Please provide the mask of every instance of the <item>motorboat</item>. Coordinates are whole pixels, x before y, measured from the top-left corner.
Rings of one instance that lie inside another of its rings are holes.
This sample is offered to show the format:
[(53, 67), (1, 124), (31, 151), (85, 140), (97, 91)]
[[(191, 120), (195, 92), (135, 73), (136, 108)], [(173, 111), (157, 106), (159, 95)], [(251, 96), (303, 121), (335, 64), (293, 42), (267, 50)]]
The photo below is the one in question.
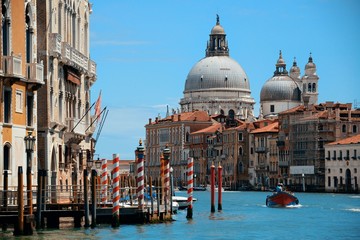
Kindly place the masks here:
[(275, 192), (271, 195), (268, 195), (266, 199), (266, 206), (269, 207), (285, 207), (297, 205), (299, 204), (299, 201), (297, 197), (295, 197), (293, 193), (286, 191), (277, 191), (279, 192)]
[[(186, 209), (188, 206), (188, 201), (187, 203), (188, 198), (183, 196), (172, 196), (172, 201), (178, 203), (179, 206), (178, 207), (179, 210)], [(197, 199), (193, 197), (193, 202), (197, 201)]]
[[(206, 188), (207, 191), (211, 191), (211, 185), (207, 185)], [(215, 192), (218, 192), (218, 186), (215, 186), (215, 190), (214, 188)], [(221, 191), (224, 192), (224, 188), (222, 186)]]

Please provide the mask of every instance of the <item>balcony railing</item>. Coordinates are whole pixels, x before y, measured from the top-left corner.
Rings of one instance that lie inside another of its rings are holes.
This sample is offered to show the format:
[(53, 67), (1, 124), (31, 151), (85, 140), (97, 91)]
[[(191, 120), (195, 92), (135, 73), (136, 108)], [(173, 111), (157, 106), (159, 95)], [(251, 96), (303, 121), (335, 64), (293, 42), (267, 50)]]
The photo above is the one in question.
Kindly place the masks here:
[(70, 46), (67, 42), (62, 42), (62, 47), (61, 52), (62, 56), (62, 60), (70, 65), (72, 65), (76, 68), (81, 69), (83, 69), (87, 71), (89, 66), (88, 58), (84, 55), (75, 49)]
[(12, 77), (22, 77), (22, 60), (20, 56), (5, 56), (3, 57), (4, 61), (3, 67), (4, 67), (3, 71), (5, 76)]
[(27, 73), (26, 75), (28, 79), (28, 81), (35, 83), (42, 84), (44, 84), (43, 73), (43, 64), (41, 63), (27, 63), (26, 66)]
[(255, 152), (260, 153), (265, 153), (266, 151), (266, 147), (256, 147), (255, 150)]

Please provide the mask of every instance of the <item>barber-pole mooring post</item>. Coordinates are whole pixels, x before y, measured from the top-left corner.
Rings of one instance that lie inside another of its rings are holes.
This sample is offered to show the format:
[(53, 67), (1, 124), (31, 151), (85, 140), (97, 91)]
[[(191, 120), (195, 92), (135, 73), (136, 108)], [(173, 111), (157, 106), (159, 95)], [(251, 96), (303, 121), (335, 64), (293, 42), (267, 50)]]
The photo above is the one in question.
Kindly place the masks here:
[(187, 210), (187, 214), (186, 218), (187, 218), (191, 219), (193, 215), (193, 205), (192, 207), (193, 199), (193, 158), (189, 157), (188, 159), (187, 166), (187, 192), (188, 196), (187, 203), (188, 205)]
[(106, 204), (108, 200), (107, 195), (107, 187), (108, 183), (107, 174), (107, 161), (108, 160), (104, 159), (102, 161), (102, 167), (101, 165), (102, 170), (101, 175), (101, 203), (105, 205)]
[(115, 227), (119, 226), (119, 209), (120, 191), (119, 186), (120, 176), (119, 157), (119, 155), (117, 154), (113, 154), (113, 174), (112, 179), (113, 177), (112, 185), (113, 189), (112, 194), (113, 199), (112, 218), (112, 226)]
[(142, 211), (143, 213), (144, 209), (144, 147), (142, 146), (142, 142), (140, 138), (139, 145), (136, 150), (137, 158), (137, 179), (136, 177), (137, 185), (137, 191), (138, 205), (138, 209)]
[[(164, 167), (164, 191), (165, 189), (164, 197), (165, 211), (165, 215), (167, 215), (169, 210), (171, 209), (170, 196), (170, 156), (171, 152), (167, 145), (166, 145), (164, 149), (163, 148)], [(170, 215), (172, 214), (171, 212)]]

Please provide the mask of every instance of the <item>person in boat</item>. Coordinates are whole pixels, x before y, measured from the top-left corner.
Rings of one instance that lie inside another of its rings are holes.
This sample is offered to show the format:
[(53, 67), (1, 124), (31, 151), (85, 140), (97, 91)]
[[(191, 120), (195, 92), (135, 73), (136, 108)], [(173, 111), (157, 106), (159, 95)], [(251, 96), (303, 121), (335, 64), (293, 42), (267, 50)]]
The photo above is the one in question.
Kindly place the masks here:
[(283, 184), (279, 183), (278, 184), (276, 187), (276, 192), (280, 192), (284, 189), (282, 189), (282, 185)]

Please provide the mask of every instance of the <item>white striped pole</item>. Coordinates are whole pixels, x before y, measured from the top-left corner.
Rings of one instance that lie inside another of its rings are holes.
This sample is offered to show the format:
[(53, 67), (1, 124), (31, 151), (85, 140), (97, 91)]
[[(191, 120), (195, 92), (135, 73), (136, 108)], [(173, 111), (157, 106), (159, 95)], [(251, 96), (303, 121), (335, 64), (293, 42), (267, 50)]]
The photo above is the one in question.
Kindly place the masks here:
[(137, 154), (137, 179), (136, 177), (137, 185), (137, 189), (138, 205), (138, 209), (142, 211), (144, 210), (144, 147), (142, 146), (142, 142), (140, 138), (139, 145), (136, 152)]
[(193, 215), (193, 205), (192, 207), (193, 199), (193, 158), (189, 157), (188, 159), (187, 166), (187, 187), (188, 199), (187, 201), (188, 205), (187, 210), (187, 214), (186, 218), (190, 218), (191, 219)]
[(101, 182), (101, 200), (102, 204), (106, 204), (107, 200), (107, 184), (108, 186), (107, 177), (107, 161), (108, 160), (104, 159), (102, 161), (102, 165)]
[[(166, 146), (164, 150), (163, 149), (164, 163), (164, 182), (165, 194), (164, 194), (166, 215), (169, 210), (171, 211), (171, 206), (170, 197), (170, 149)], [(171, 215), (171, 212), (170, 213)]]
[(119, 159), (119, 155), (117, 154), (113, 154), (113, 167), (114, 165), (113, 172), (113, 180), (112, 184), (113, 190), (112, 197), (113, 195), (113, 204), (112, 215), (113, 219), (112, 224), (113, 227), (118, 226), (119, 226), (119, 204), (120, 196), (119, 194), (120, 190), (119, 185), (120, 187), (120, 174)]

